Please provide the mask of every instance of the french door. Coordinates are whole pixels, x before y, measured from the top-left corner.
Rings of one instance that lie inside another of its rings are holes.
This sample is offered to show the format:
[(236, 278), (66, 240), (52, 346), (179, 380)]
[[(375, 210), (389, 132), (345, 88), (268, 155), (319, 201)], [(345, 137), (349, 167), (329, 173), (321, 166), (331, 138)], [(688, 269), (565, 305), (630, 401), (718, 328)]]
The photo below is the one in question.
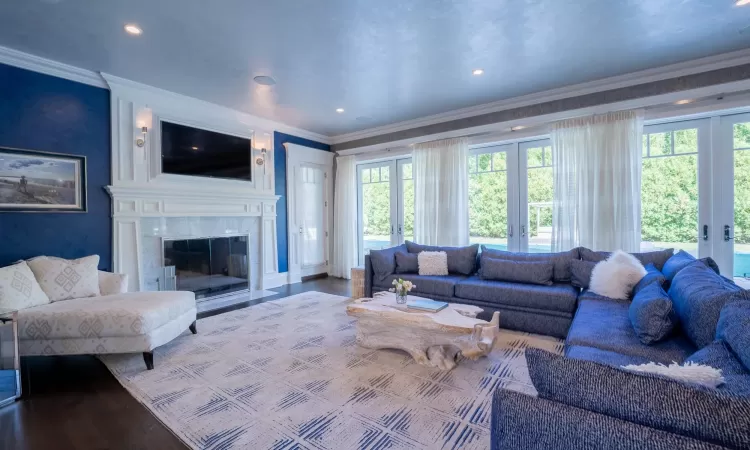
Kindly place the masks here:
[(359, 259), (362, 264), (365, 256), (370, 250), (385, 248), (398, 245), (406, 240), (413, 240), (414, 210), (414, 189), (411, 158), (399, 159), (357, 165), (358, 201)]

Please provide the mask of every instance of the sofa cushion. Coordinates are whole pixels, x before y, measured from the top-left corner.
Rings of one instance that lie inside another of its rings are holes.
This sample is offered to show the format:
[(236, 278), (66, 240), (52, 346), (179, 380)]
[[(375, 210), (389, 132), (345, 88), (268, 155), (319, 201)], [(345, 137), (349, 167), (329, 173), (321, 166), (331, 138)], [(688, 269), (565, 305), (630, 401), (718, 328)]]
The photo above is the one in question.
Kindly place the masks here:
[(583, 289), (588, 289), (593, 269), (597, 263), (595, 262), (579, 260), (572, 260), (570, 264), (571, 270), (571, 284), (576, 287)]
[(725, 341), (734, 352), (745, 367), (750, 369), (750, 301), (738, 301), (727, 304), (721, 311), (717, 325), (716, 338)]
[(567, 358), (537, 349), (527, 349), (526, 354), (530, 377), (540, 397), (638, 424), (733, 448), (750, 448), (750, 399), (727, 395), (717, 390), (683, 383), (656, 375), (629, 372), (621, 369), (588, 361)]
[(554, 267), (552, 263), (539, 261), (515, 261), (496, 259), (487, 257), (482, 260), (482, 269), (480, 273), (481, 278), (485, 280), (493, 280), (545, 285), (549, 286), (553, 284), (552, 279)]
[(671, 299), (658, 283), (652, 283), (642, 289), (634, 296), (629, 308), (629, 317), (634, 330), (639, 339), (643, 344), (650, 345), (663, 339), (672, 332), (677, 323), (677, 319)]
[(423, 251), (442, 251), (446, 253), (448, 257), (448, 271), (453, 274), (470, 275), (474, 273), (476, 269), (477, 256), (479, 248), (478, 244), (462, 247), (446, 247), (422, 245), (409, 241), (404, 242), (409, 253), (419, 253)]
[(573, 249), (565, 252), (551, 253), (534, 253), (512, 252), (492, 249), (482, 245), (482, 251), (480, 255), (480, 271), (482, 260), (486, 257), (516, 261), (534, 261), (551, 262), (554, 266), (553, 281), (558, 282), (570, 282), (571, 278), (571, 261), (579, 259), (578, 248)]
[(98, 266), (100, 258), (97, 254), (85, 257), (73, 260), (43, 256), (29, 260), (28, 264), (39, 284), (52, 302), (77, 298), (100, 296)]
[(569, 346), (576, 345), (592, 347), (647, 359), (650, 361), (668, 364), (674, 361), (681, 362), (695, 351), (695, 347), (682, 334), (674, 334), (659, 342), (648, 346), (641, 343), (633, 328), (629, 316), (630, 301), (624, 300), (613, 300), (585, 291), (579, 298), (579, 305), (565, 343)]
[(460, 281), (464, 280), (466, 277), (462, 275), (453, 274), (445, 276), (433, 276), (413, 274), (394, 274), (388, 276), (383, 280), (375, 282), (375, 286), (381, 289), (389, 289), (393, 287), (392, 284), (393, 280), (401, 279), (411, 281), (415, 286), (411, 293), (417, 295), (421, 294), (428, 295), (432, 294), (445, 297), (454, 297), (454, 286)]
[(645, 364), (651, 362), (649, 359), (637, 356), (627, 355), (611, 351), (585, 346), (573, 345), (567, 347), (565, 351), (565, 356), (569, 358), (588, 360), (617, 367), (632, 364), (636, 365)]
[(575, 310), (577, 291), (571, 284), (559, 283), (548, 286), (515, 283), (509, 282), (483, 280), (477, 276), (460, 281), (455, 288), (455, 296), (468, 299), (479, 300), (495, 304), (522, 307), (541, 310), (550, 310), (571, 313)]
[(369, 255), (374, 275), (375, 280), (383, 280), (394, 273), (396, 269), (396, 265), (395, 254), (398, 252), (406, 252), (406, 246), (402, 244), (398, 246), (379, 250), (370, 250)]
[(21, 261), (13, 265), (6, 267), (0, 268), (0, 309), (11, 310), (18, 310), (48, 304), (50, 300), (37, 281), (33, 273), (25, 261)]
[[(665, 264), (662, 271), (667, 281), (671, 282), (676, 274), (681, 270), (693, 262), (697, 260), (694, 256), (680, 249), (676, 254), (669, 258)], [(700, 261), (702, 261), (716, 273), (720, 275), (720, 271), (715, 261), (711, 257), (701, 258)]]
[(668, 293), (673, 302), (679, 319), (686, 334), (698, 348), (705, 346), (712, 342), (715, 336), (720, 313), (725, 304), (733, 300), (750, 299), (750, 292), (743, 290), (729, 280), (717, 274), (701, 261), (694, 261), (677, 273), (672, 282)]
[(128, 274), (119, 274), (102, 271), (99, 271), (98, 274), (100, 291), (100, 295), (104, 296), (117, 294), (128, 293), (128, 284), (129, 278)]
[(196, 308), (195, 297), (192, 292), (178, 291), (163, 291), (161, 292), (138, 292), (90, 298), (73, 299), (32, 308), (21, 311), (18, 316), (20, 340), (39, 340), (81, 338), (126, 337), (146, 334)]
[(738, 395), (750, 397), (750, 372), (738, 358), (735, 352), (722, 340), (716, 340), (707, 346), (699, 350), (685, 360), (691, 362), (710, 366), (721, 370), (725, 381), (723, 385), (719, 386), (717, 389), (734, 395)]
[(418, 273), (418, 254), (411, 253), (400, 251), (395, 253), (395, 263), (396, 261), (395, 273), (399, 274), (410, 273)]
[(657, 269), (653, 263), (650, 263), (645, 266), (647, 272), (645, 276), (637, 283), (633, 290), (633, 295), (635, 295), (641, 290), (653, 283), (657, 283), (661, 287), (663, 287), (666, 281), (666, 279), (662, 272)]
[[(661, 271), (666, 262), (674, 253), (674, 249), (666, 249), (652, 252), (630, 253), (635, 257), (645, 266), (648, 264), (654, 264), (657, 269)], [(605, 260), (611, 255), (611, 252), (601, 251), (594, 251), (584, 247), (580, 247), (580, 258), (585, 261), (598, 262)]]

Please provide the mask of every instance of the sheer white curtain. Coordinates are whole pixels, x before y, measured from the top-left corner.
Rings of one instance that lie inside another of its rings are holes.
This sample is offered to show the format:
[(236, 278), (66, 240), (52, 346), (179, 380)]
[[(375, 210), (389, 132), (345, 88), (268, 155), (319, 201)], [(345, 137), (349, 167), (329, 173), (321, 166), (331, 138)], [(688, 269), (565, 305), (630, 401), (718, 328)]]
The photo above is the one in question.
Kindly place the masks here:
[(641, 177), (643, 116), (642, 111), (625, 111), (598, 116), (567, 120), (555, 124), (552, 133), (554, 185), (552, 248), (557, 251), (583, 246), (596, 250), (613, 250), (620, 249), (631, 252), (639, 250), (641, 235)]
[(334, 196), (334, 211), (333, 252), (332, 263), (329, 275), (349, 279), (352, 268), (358, 266), (357, 241), (357, 204), (356, 165), (355, 156), (337, 156), (336, 161), (336, 174)]
[(468, 141), (465, 137), (431, 142), (415, 145), (412, 154), (413, 174), (415, 190), (414, 203), (415, 207), (414, 228), (414, 238), (417, 243), (428, 245), (442, 245), (455, 246), (469, 244), (468, 188)]

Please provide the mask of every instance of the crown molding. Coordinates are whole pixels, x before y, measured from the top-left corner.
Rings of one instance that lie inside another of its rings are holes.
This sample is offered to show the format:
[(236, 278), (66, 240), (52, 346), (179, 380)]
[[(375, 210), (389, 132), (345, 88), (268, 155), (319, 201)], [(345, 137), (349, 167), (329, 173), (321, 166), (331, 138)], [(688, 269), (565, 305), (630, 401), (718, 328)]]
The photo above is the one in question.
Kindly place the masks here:
[(479, 105), (455, 110), (443, 113), (345, 134), (332, 136), (330, 139), (333, 145), (367, 138), (469, 117), (583, 95), (658, 81), (746, 64), (750, 63), (750, 49), (737, 51), (689, 61), (597, 80)]
[(33, 55), (8, 48), (0, 46), (0, 63), (9, 65), (81, 83), (101, 88), (107, 88), (107, 84), (99, 73)]

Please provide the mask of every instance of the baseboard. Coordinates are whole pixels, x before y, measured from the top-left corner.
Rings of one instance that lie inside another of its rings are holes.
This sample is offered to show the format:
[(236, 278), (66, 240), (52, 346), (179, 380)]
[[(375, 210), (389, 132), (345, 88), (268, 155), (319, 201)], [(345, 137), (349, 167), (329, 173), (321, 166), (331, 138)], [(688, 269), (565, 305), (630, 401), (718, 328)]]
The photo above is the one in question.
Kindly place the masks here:
[(289, 278), (289, 272), (282, 272), (284, 273), (269, 274), (263, 275), (262, 285), (262, 289), (269, 289), (282, 286), (290, 283)]

